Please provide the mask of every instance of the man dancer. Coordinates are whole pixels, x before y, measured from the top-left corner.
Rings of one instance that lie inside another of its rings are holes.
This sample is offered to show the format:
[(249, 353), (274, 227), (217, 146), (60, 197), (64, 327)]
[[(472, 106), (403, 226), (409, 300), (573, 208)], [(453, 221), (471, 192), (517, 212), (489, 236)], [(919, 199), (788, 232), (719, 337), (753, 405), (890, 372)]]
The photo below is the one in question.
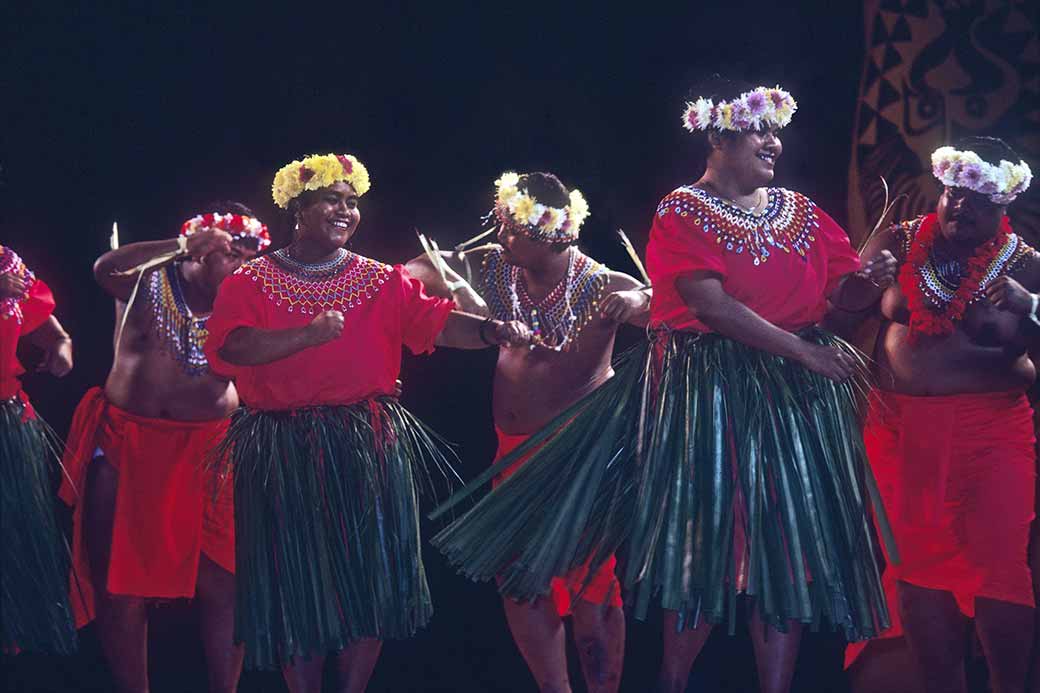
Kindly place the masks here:
[(71, 478), (61, 489), (62, 498), (74, 508), (74, 558), (78, 579), (71, 582), (72, 601), (78, 628), (96, 617), (101, 644), (120, 692), (149, 691), (147, 664), (147, 600), (198, 597), (210, 691), (235, 691), (244, 653), (233, 645), (234, 571), (234, 529), (230, 484), (222, 484), (219, 498), (201, 471), (204, 454), (222, 437), (228, 414), (239, 405), (234, 386), (210, 373), (202, 348), (207, 335), (206, 324), (220, 282), (271, 242), (266, 227), (240, 203), (224, 202), (185, 223), (176, 239), (135, 243), (107, 252), (95, 262), (96, 281), (116, 299), (115, 358), (104, 387), (90, 389), (75, 412), (64, 461)]
[(1030, 169), (1007, 145), (997, 139), (973, 137), (932, 154), (933, 173), (944, 186), (934, 213), (897, 224), (872, 239), (865, 249), (865, 259), (889, 250), (902, 262), (898, 284), (888, 289), (875, 307), (882, 320), (874, 357), (877, 367), (864, 438), (903, 563), (886, 567), (884, 579), (894, 624), (882, 637), (904, 637), (914, 672), (899, 666), (899, 648), (883, 640), (849, 647), (847, 663), (864, 653), (851, 671), (856, 690), (966, 691), (965, 655), (970, 617), (987, 659), (993, 691), (1024, 691), (1034, 628), (1034, 601), (1027, 550), (1034, 509), (1035, 456), (1032, 411), (1024, 393), (1036, 380), (1036, 368), (1027, 351), (1038, 343), (1040, 256), (1013, 232), (1005, 214), (1008, 205), (1030, 185)]
[[(533, 332), (533, 349), (501, 349), (494, 378), (493, 410), (499, 444), (496, 460), (504, 457), (571, 405), (612, 377), (611, 359), (617, 326), (624, 322), (645, 327), (651, 295), (632, 277), (609, 269), (580, 252), (575, 245), (588, 208), (579, 190), (570, 191), (550, 173), (505, 174), (496, 182), (497, 198), (493, 213), (500, 244), (466, 254), (481, 264), (477, 290), (487, 307), (471, 305), (468, 295), (460, 295), (457, 301), (469, 311), (483, 310), (491, 319), (523, 321)], [(552, 581), (551, 595), (526, 604), (503, 598), (508, 624), (519, 649), (543, 693), (571, 691), (566, 662), (564, 617), (572, 616), (575, 637), (588, 690), (607, 693), (618, 690), (624, 647), (624, 618), (619, 585), (614, 573), (615, 560), (612, 556), (589, 578), (587, 566)], [(426, 256), (419, 256), (406, 267), (434, 292), (447, 297), (452, 294)], [(522, 461), (495, 479), (498, 484), (515, 471)]]

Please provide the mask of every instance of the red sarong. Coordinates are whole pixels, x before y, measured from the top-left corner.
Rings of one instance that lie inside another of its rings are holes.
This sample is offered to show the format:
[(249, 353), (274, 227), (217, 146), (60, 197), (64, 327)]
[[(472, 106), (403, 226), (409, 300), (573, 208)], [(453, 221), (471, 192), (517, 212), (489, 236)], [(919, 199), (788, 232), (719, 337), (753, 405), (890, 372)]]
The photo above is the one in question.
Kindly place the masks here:
[(84, 493), (87, 470), (97, 448), (119, 475), (106, 589), (113, 594), (163, 599), (193, 597), (201, 553), (228, 571), (234, 572), (234, 528), (231, 480), (221, 480), (219, 496), (214, 498), (216, 479), (202, 471), (204, 458), (226, 431), (227, 419), (195, 422), (149, 418), (131, 414), (107, 402), (102, 388), (91, 388), (79, 404), (74, 415), (63, 461), (68, 473), (59, 492), (62, 500), (75, 507), (73, 519), (73, 548), (74, 576), (70, 579), (71, 601), (78, 628), (94, 619), (94, 588), (82, 530)]
[[(1033, 411), (1023, 393), (994, 393), (920, 397), (877, 391), (872, 393), (864, 434), (866, 447), (903, 562), (887, 566), (883, 578), (893, 626), (880, 637), (901, 637), (896, 582), (901, 580), (917, 586), (951, 592), (965, 616), (974, 617), (974, 599), (982, 597), (1033, 607), (1035, 601), (1027, 557), (1030, 525), (1033, 520), (1036, 470)], [(850, 665), (868, 643), (855, 643), (846, 650), (846, 666)]]
[[(553, 578), (551, 582), (551, 596), (560, 618), (571, 615), (573, 600), (577, 598), (590, 603), (618, 608), (623, 606), (619, 583), (615, 575), (616, 558), (612, 555), (600, 567), (590, 581), (586, 584), (589, 568), (586, 564), (560, 577)], [(496, 428), (498, 439), (498, 448), (495, 461), (499, 460), (527, 440), (531, 435), (510, 435)], [(515, 472), (538, 448), (537, 446), (494, 480), (495, 485)]]

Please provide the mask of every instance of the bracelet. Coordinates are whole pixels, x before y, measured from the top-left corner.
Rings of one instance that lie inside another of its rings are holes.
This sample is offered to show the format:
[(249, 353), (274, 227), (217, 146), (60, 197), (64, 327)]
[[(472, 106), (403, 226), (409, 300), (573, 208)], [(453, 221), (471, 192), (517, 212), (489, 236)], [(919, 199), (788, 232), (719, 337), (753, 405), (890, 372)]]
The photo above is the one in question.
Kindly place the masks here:
[(186, 255), (188, 252), (188, 240), (187, 236), (178, 236), (176, 240), (178, 245), (177, 251), (178, 255)]
[(479, 331), (479, 336), (481, 340), (485, 345), (492, 346), (498, 346), (497, 342), (492, 342), (487, 339), (484, 332), (485, 328), (488, 324), (492, 323), (493, 317), (487, 317), (480, 326)]

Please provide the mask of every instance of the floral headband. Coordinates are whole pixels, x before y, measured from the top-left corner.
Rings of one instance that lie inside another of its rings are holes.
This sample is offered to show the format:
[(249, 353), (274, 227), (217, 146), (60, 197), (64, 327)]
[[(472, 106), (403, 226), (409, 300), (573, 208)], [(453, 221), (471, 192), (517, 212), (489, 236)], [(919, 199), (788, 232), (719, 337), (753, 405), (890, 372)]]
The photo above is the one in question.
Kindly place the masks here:
[(707, 98), (699, 98), (695, 101), (688, 102), (682, 118), (683, 127), (692, 132), (712, 129), (738, 132), (756, 130), (764, 126), (782, 128), (789, 124), (798, 105), (789, 93), (778, 86), (773, 88), (761, 86), (753, 90), (742, 94), (737, 99), (716, 103)]
[(575, 188), (569, 195), (569, 205), (564, 208), (549, 207), (541, 203), (534, 197), (518, 189), (520, 175), (514, 172), (505, 172), (494, 182), (497, 190), (495, 207), (493, 213), (501, 223), (517, 227), (533, 240), (550, 243), (563, 242), (572, 242), (578, 239), (580, 227), (589, 214), (589, 207), (581, 192)]
[(998, 166), (986, 162), (973, 151), (960, 151), (948, 145), (936, 150), (931, 157), (933, 175), (946, 186), (965, 188), (986, 195), (991, 202), (1000, 205), (1008, 204), (1029, 187), (1031, 180), (1031, 171), (1026, 161), (1020, 161), (1017, 165), (1003, 159)]
[(317, 190), (341, 181), (351, 184), (358, 196), (364, 195), (371, 187), (369, 175), (365, 166), (353, 155), (326, 154), (309, 156), (300, 161), (294, 161), (281, 168), (275, 176), (272, 187), (272, 192), (275, 203), (283, 209), (287, 208), (290, 201), (306, 190)]
[(235, 241), (250, 238), (256, 238), (258, 245), (258, 250), (262, 251), (271, 244), (267, 226), (256, 219), (251, 217), (237, 214), (230, 214), (208, 213), (193, 217), (182, 224), (180, 235), (187, 237), (203, 229), (218, 229), (229, 233)]

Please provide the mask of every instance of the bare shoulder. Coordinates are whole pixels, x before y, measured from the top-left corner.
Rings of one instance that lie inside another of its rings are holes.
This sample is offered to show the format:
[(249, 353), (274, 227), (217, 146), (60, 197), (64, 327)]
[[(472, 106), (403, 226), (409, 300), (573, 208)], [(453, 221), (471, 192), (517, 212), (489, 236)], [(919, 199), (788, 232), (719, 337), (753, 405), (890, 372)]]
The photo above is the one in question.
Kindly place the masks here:
[(625, 273), (613, 270), (607, 270), (607, 282), (604, 290), (609, 293), (620, 291), (637, 290), (644, 288), (642, 283), (633, 277)]

